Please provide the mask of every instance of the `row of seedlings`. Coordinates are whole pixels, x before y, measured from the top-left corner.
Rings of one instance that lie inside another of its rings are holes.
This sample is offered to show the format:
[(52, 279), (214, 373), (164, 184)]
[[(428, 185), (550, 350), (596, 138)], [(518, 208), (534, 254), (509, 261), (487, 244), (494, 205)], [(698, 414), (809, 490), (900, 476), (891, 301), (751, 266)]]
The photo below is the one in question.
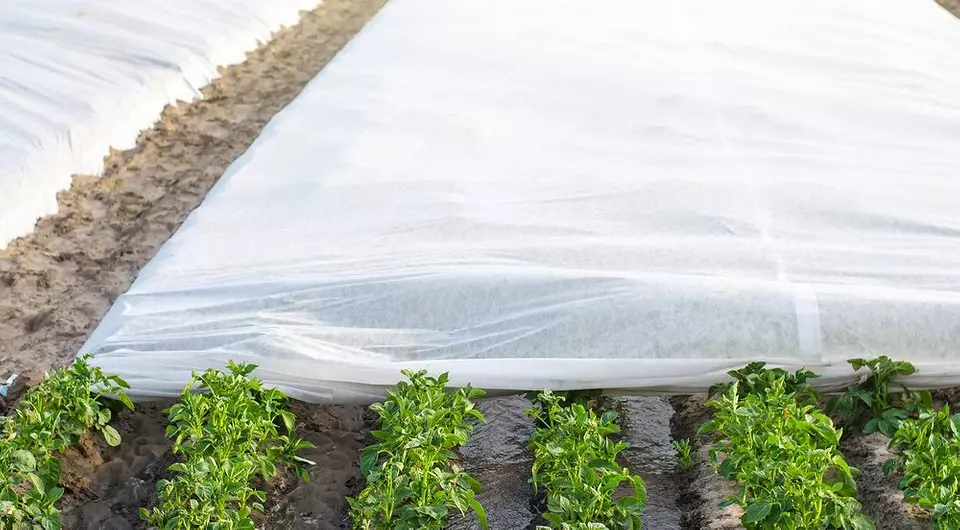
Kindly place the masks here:
[(157, 481), (158, 501), (154, 507), (140, 509), (141, 518), (151, 527), (163, 529), (226, 528), (237, 530), (254, 530), (254, 514), (262, 511), (267, 493), (252, 486), (257, 474), (265, 480), (292, 468), (301, 479), (308, 480), (309, 476), (303, 466), (314, 463), (297, 456), (297, 452), (314, 445), (295, 436), (295, 416), (286, 409), (287, 398), (280, 390), (264, 388), (258, 379), (249, 375), (257, 365), (230, 362), (226, 371), (211, 369), (195, 374), (175, 405), (166, 410), (170, 423), (165, 434), (174, 441), (172, 450), (181, 460), (169, 466), (174, 478)]
[(109, 423), (115, 403), (121, 403), (132, 410), (133, 405), (123, 390), (130, 387), (119, 377), (105, 375), (100, 368), (88, 365), (89, 356), (81, 356), (74, 364), (49, 372), (40, 384), (28, 390), (12, 413), (0, 419), (0, 530), (11, 530), (23, 528), (41, 528), (45, 530), (60, 530), (61, 516), (56, 504), (65, 491), (59, 485), (62, 465), (57, 455), (69, 447), (76, 445), (91, 429), (101, 432), (108, 444), (114, 447), (120, 443), (120, 435)]
[[(525, 411), (536, 420), (538, 426), (531, 438), (530, 447), (534, 456), (531, 481), (536, 495), (543, 491), (546, 509), (542, 516), (549, 526), (538, 526), (537, 529), (580, 530), (639, 530), (642, 526), (642, 515), (646, 502), (646, 491), (643, 479), (617, 463), (618, 455), (630, 445), (614, 437), (621, 431), (616, 422), (617, 412), (610, 410), (598, 414), (586, 401), (546, 390), (536, 395), (533, 407)], [(624, 489), (630, 490), (627, 494), (616, 495)]]
[(711, 434), (715, 440), (709, 456), (719, 474), (738, 483), (738, 492), (726, 501), (725, 505), (738, 504), (743, 510), (741, 522), (748, 529), (874, 529), (874, 522), (862, 512), (854, 478), (859, 472), (847, 463), (838, 447), (842, 432), (835, 427), (831, 418), (819, 409), (819, 397), (806, 381), (818, 375), (802, 370), (792, 374), (779, 369), (767, 370), (762, 363), (753, 363), (742, 369), (730, 372), (735, 382), (714, 387), (707, 405), (715, 410), (713, 418), (701, 427), (700, 432)]
[(454, 392), (446, 392), (447, 373), (435, 378), (427, 375), (426, 371), (403, 371), (409, 381), (402, 381), (388, 393), (386, 400), (370, 407), (379, 417), (379, 429), (371, 433), (379, 442), (364, 449), (361, 454), (361, 472), (366, 482), (365, 488), (355, 497), (347, 498), (354, 528), (365, 530), (442, 530), (454, 510), (463, 516), (472, 509), (483, 529), (488, 527), (486, 515), (475, 495), (481, 491), (480, 484), (460, 467), (457, 449), (467, 443), (476, 422), (485, 422), (483, 415), (475, 408), (473, 400), (484, 395), (484, 391), (467, 386)]
[[(797, 528), (816, 520), (821, 528), (874, 528), (856, 500), (855, 469), (846, 464), (837, 447), (841, 433), (817, 407), (818, 398), (806, 382), (817, 375), (804, 371), (790, 374), (756, 363), (730, 373), (736, 382), (710, 389), (715, 418), (700, 430), (715, 434), (716, 444), (711, 454), (719, 473), (740, 483), (740, 493), (728, 501), (744, 507), (743, 524), (748, 528)], [(230, 363), (230, 373), (212, 370), (195, 375), (178, 402), (167, 411), (171, 421), (167, 433), (183, 461), (170, 466), (176, 477), (158, 483), (160, 504), (140, 512), (147, 524), (162, 528), (186, 528), (210, 525), (253, 529), (252, 513), (262, 510), (265, 493), (250, 486), (255, 474), (268, 479), (286, 465), (307, 479), (298, 450), (312, 446), (294, 436), (294, 415), (285, 409), (286, 396), (248, 376), (256, 366)], [(487, 518), (475, 497), (481, 486), (460, 468), (455, 450), (469, 439), (474, 422), (484, 420), (471, 401), (484, 393), (468, 387), (451, 394), (444, 391), (448, 375), (432, 378), (421, 372), (404, 372), (411, 382), (400, 382), (385, 402), (372, 407), (380, 416), (381, 429), (373, 433), (381, 442), (364, 450), (361, 467), (368, 486), (355, 498), (349, 500), (355, 528), (443, 528), (452, 509), (475, 511), (483, 528)], [(76, 443), (91, 428), (101, 431), (109, 445), (120, 444), (119, 434), (110, 426), (112, 395), (132, 410), (133, 406), (122, 390), (130, 387), (117, 376), (106, 376), (81, 356), (74, 365), (56, 370), (29, 392), (0, 427), (0, 470), (5, 478), (0, 485), (0, 530), (25, 526), (59, 529), (60, 465), (55, 454)], [(540, 423), (530, 443), (535, 457), (531, 481), (535, 489), (544, 488), (547, 512), (542, 515), (552, 528), (639, 528), (645, 501), (644, 481), (615, 463), (626, 444), (611, 437), (619, 432), (614, 411), (599, 414), (583, 403), (544, 390), (527, 412)], [(865, 433), (879, 431), (893, 438), (890, 446), (901, 456), (887, 467), (901, 469), (906, 500), (929, 509), (938, 528), (958, 528), (960, 515), (960, 415), (951, 416), (948, 406), (934, 413), (929, 393), (889, 390), (890, 379), (915, 372), (912, 365), (884, 358), (850, 361), (855, 369), (870, 368), (869, 376), (827, 405), (845, 424), (861, 426)], [(632, 488), (632, 494), (613, 499), (624, 484)]]

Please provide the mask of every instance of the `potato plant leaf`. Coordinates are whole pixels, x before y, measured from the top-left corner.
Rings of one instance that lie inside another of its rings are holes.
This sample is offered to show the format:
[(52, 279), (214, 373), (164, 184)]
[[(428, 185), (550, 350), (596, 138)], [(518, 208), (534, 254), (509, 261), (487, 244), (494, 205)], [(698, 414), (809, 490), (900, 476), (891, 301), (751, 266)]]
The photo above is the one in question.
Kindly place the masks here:
[(102, 430), (105, 440), (107, 444), (114, 447), (120, 445), (121, 441), (121, 437), (114, 427), (109, 425), (105, 425)]
[(744, 514), (742, 520), (743, 523), (758, 523), (764, 521), (770, 514), (772, 510), (772, 504), (765, 502), (756, 502), (749, 505)]

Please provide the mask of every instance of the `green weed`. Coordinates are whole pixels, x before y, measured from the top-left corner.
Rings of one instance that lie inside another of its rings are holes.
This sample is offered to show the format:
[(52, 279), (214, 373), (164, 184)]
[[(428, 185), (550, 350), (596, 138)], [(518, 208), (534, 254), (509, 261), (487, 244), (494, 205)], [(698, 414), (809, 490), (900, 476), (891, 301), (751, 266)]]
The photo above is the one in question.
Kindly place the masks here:
[(685, 471), (692, 469), (695, 465), (692, 459), (691, 452), (691, 443), (689, 439), (684, 438), (684, 439), (673, 440), (673, 446), (677, 454), (678, 463), (681, 469)]

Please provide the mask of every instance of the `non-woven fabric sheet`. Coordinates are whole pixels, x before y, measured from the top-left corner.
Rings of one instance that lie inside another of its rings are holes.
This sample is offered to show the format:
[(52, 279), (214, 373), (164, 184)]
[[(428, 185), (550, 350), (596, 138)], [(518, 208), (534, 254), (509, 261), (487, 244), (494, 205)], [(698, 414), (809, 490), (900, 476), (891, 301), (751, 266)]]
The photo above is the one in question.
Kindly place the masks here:
[(823, 372), (820, 388), (843, 386), (853, 376), (846, 359), (884, 354), (918, 365), (917, 386), (960, 385), (960, 20), (924, 0), (604, 0), (392, 0), (263, 132), (114, 306), (84, 347), (98, 365), (129, 380), (138, 398), (174, 395), (188, 382), (191, 370), (252, 361), (265, 381), (309, 402), (362, 402), (378, 398), (406, 367), (451, 372), (451, 382), (500, 391), (589, 388), (634, 392), (692, 392), (724, 379), (724, 372), (753, 360)]

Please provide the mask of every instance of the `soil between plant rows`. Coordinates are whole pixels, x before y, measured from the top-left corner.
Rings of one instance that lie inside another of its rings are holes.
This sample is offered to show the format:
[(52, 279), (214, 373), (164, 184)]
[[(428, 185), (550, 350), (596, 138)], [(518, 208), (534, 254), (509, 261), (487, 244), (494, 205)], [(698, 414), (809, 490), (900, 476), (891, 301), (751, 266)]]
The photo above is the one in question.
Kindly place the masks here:
[[(222, 69), (222, 77), (203, 90), (204, 100), (167, 107), (155, 127), (142, 133), (135, 148), (110, 154), (103, 177), (75, 176), (73, 188), (60, 194), (60, 212), (39, 221), (34, 232), (0, 250), (0, 376), (23, 373), (20, 383), (35, 384), (47, 368), (68, 363), (117, 296), (127, 289), (140, 269), (199, 202), (231, 162), (244, 152), (269, 119), (286, 105), (387, 0), (326, 0), (322, 6), (305, 14), (297, 26), (282, 30), (241, 64)], [(643, 528), (650, 530), (713, 530), (741, 528), (737, 507), (718, 510), (717, 505), (734, 487), (714, 473), (708, 463), (706, 440), (695, 431), (709, 416), (702, 396), (620, 398), (622, 435), (633, 447), (624, 454), (625, 464), (646, 479), (649, 499)], [(163, 434), (166, 422), (161, 412), (168, 402), (139, 404), (136, 413), (122, 412), (114, 423), (124, 440), (120, 447), (110, 449), (95, 435), (64, 454), (64, 529), (143, 529), (136, 510), (155, 502), (155, 484), (175, 459)], [(360, 488), (357, 463), (360, 449), (370, 442), (371, 415), (362, 407), (295, 404), (299, 434), (318, 446), (303, 455), (316, 462), (308, 484), (286, 475), (264, 486), (270, 495), (259, 525), (268, 529), (347, 529), (345, 497)], [(539, 522), (533, 491), (527, 481), (532, 457), (526, 446), (534, 424), (522, 411), (530, 404), (520, 396), (483, 400), (478, 405), (488, 418), (461, 452), (465, 467), (485, 486), (480, 497), (493, 529), (527, 529)], [(845, 438), (842, 448), (850, 463), (860, 468), (860, 499), (880, 530), (927, 529), (932, 527), (916, 510), (905, 506), (896, 485), (898, 478), (885, 476), (880, 468), (886, 456), (886, 440), (878, 435)], [(691, 438), (697, 467), (687, 473), (675, 470), (672, 439)], [(960, 388), (940, 392), (939, 397), (960, 409)], [(450, 529), (477, 529), (475, 518), (452, 521)], [(946, 8), (960, 15), (959, 0), (936, 0)], [(0, 399), (0, 413), (8, 405)]]

